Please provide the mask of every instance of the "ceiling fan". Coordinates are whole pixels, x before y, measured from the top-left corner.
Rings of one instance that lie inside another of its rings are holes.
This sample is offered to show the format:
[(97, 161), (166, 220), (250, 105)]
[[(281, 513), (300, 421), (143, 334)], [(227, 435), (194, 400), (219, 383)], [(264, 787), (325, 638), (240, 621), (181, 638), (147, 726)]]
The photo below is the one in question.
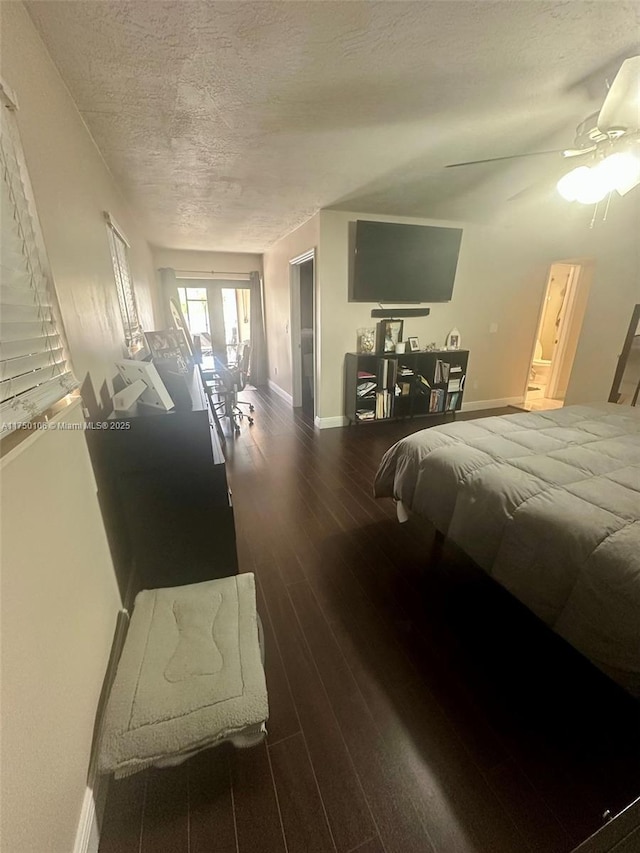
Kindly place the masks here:
[(600, 200), (615, 188), (622, 195), (640, 183), (640, 55), (624, 60), (610, 87), (600, 111), (592, 114), (577, 126), (574, 147), (566, 149), (555, 149), (449, 164), (445, 168), (452, 168), (542, 155), (559, 154), (568, 159), (591, 155), (591, 159), (597, 162), (596, 168), (581, 166), (563, 177), (558, 184), (559, 192), (568, 200), (576, 200), (591, 204)]

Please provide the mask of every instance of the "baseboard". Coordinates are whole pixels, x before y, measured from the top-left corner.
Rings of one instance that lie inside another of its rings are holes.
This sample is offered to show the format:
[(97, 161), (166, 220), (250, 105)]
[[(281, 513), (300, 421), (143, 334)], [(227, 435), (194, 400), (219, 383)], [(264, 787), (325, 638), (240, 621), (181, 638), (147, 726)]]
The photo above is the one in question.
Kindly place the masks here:
[(121, 610), (118, 614), (109, 658), (96, 713), (87, 782), (77, 829), (73, 853), (98, 853), (101, 825), (108, 787), (109, 778), (98, 773), (97, 764), (97, 754), (102, 732), (106, 706), (128, 630), (129, 616), (127, 610)]
[(494, 399), (490, 400), (483, 400), (467, 402), (463, 402), (462, 407), (462, 412), (469, 412), (487, 409), (500, 408), (510, 406), (521, 406), (525, 398), (521, 395), (515, 397)]
[[(99, 827), (98, 810), (95, 800), (104, 801), (106, 793), (106, 787), (99, 776), (94, 782), (94, 787), (87, 786), (85, 792), (74, 846), (73, 853), (98, 853), (99, 847)], [(96, 786), (105, 791), (97, 790)]]
[(270, 389), (289, 404), (289, 405), (293, 406), (293, 400), (292, 396), (273, 381), (269, 378), (268, 383)]
[(323, 418), (316, 416), (314, 420), (315, 426), (320, 429), (334, 428), (346, 426), (348, 423), (348, 419), (343, 416), (338, 416)]

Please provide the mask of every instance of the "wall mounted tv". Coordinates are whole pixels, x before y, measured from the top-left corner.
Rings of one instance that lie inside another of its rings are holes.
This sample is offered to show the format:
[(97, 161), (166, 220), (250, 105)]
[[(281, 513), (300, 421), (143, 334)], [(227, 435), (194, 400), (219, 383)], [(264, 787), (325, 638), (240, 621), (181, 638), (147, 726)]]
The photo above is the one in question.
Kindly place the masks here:
[(451, 300), (462, 236), (462, 229), (454, 228), (358, 220), (355, 229), (355, 249), (350, 300), (358, 302), (446, 302)]

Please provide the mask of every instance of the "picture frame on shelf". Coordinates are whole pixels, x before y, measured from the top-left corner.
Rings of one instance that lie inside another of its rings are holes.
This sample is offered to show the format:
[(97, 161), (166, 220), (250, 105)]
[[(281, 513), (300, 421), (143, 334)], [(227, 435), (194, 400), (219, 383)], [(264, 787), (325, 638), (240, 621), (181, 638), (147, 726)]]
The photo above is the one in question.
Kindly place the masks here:
[(409, 336), (408, 338), (409, 350), (412, 352), (418, 352), (420, 348), (419, 344), (419, 340), (417, 336)]
[(376, 330), (376, 352), (379, 354), (390, 353), (394, 353), (396, 349), (396, 344), (402, 340), (403, 325), (404, 321), (395, 319), (389, 319), (378, 322)]
[(376, 333), (375, 328), (357, 328), (357, 352), (362, 354), (369, 353), (373, 353), (375, 349)]
[(448, 350), (455, 350), (460, 348), (461, 344), (461, 338), (460, 333), (457, 328), (453, 328), (450, 332), (447, 337), (445, 344), (445, 348)]

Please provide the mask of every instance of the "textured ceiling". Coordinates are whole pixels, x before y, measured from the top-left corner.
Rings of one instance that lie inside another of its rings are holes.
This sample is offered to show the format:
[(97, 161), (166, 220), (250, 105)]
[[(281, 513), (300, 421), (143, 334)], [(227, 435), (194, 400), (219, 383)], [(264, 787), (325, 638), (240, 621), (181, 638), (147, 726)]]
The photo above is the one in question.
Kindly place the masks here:
[(444, 170), (445, 163), (571, 144), (575, 125), (603, 102), (605, 78), (624, 56), (636, 52), (640, 23), (640, 4), (623, 0), (544, 2), (537, 0), (406, 2), (129, 2), (50, 0), (25, 4), (115, 178), (143, 217), (149, 241), (162, 247), (260, 252), (324, 207), (432, 217), (476, 217), (557, 169), (555, 159), (546, 157), (495, 165)]

